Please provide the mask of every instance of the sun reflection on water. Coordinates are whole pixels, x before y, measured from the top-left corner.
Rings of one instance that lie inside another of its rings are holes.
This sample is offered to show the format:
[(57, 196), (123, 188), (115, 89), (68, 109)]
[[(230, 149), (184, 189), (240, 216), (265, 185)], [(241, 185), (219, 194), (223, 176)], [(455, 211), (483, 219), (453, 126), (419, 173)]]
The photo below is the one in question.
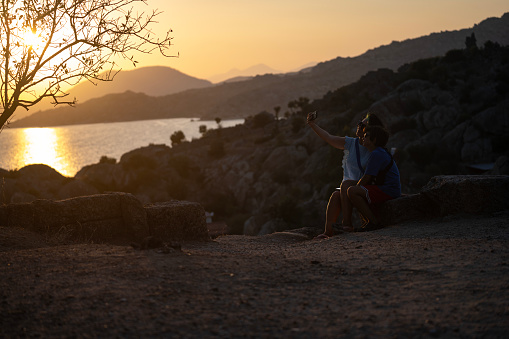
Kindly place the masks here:
[(69, 176), (69, 165), (65, 158), (65, 154), (62, 154), (63, 147), (59, 142), (59, 136), (54, 128), (27, 128), (23, 130), (24, 138), (24, 149), (20, 149), (20, 156), (22, 157), (25, 164), (45, 164), (51, 167), (63, 175)]

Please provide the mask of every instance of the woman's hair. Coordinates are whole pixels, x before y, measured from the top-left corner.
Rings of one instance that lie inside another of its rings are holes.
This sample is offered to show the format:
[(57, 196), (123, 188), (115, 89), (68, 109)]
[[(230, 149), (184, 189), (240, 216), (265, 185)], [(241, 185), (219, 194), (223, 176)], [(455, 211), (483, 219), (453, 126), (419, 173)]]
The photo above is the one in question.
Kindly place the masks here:
[(380, 126), (385, 128), (385, 126), (381, 120), (375, 113), (369, 112), (368, 112), (366, 116), (368, 124), (368, 126)]
[(389, 133), (384, 127), (380, 126), (367, 126), (365, 130), (364, 131), (365, 133), (369, 133), (369, 138), (373, 141), (374, 141), (375, 146), (380, 147), (385, 147), (388, 141), (389, 137)]

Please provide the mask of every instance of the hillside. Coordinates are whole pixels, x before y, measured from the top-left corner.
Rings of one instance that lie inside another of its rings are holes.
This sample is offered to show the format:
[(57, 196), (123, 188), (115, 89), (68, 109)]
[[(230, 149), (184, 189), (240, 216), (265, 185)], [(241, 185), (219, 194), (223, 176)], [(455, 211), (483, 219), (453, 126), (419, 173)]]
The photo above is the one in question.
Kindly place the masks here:
[[(384, 68), (395, 70), (403, 64), (423, 58), (443, 55), (451, 49), (459, 49), (465, 47), (465, 38), (475, 32), (478, 45), (482, 46), (488, 40), (504, 45), (509, 44), (509, 12), (498, 18), (489, 18), (471, 28), (448, 32), (434, 33), (424, 37), (397, 42), (376, 48), (354, 58), (338, 58), (319, 64), (309, 70), (295, 74), (269, 75), (259, 76), (249, 80), (223, 84), (201, 89), (193, 89), (165, 96), (147, 98), (146, 105), (141, 111), (139, 105), (131, 109), (127, 107), (122, 109), (109, 106), (108, 110), (100, 107), (103, 105), (92, 106), (85, 102), (74, 108), (60, 107), (58, 113), (46, 111), (38, 113), (12, 124), (12, 127), (49, 126), (65, 124), (72, 119), (73, 123), (102, 122), (104, 116), (111, 115), (120, 117), (121, 121), (154, 118), (198, 117), (205, 119), (213, 119), (220, 116), (222, 119), (248, 117), (265, 110), (272, 112), (274, 107), (280, 106), (284, 112), (289, 102), (300, 97), (318, 99), (327, 93), (357, 80), (369, 71)], [(112, 96), (98, 100), (120, 100)], [(95, 120), (90, 116), (92, 109), (98, 111), (94, 112)], [(65, 115), (73, 115), (73, 118), (64, 118)], [(52, 118), (47, 117), (51, 113)]]
[(232, 233), (264, 234), (322, 220), (328, 197), (341, 180), (343, 152), (331, 147), (317, 136), (305, 123), (306, 112), (317, 110), (319, 114), (317, 124), (333, 135), (352, 135), (358, 120), (370, 110), (382, 117), (392, 134), (387, 148), (396, 148), (395, 158), (400, 170), (403, 193), (416, 193), (435, 175), (472, 174), (471, 164), (490, 164), (494, 174), (509, 174), (508, 152), (509, 108), (509, 47), (487, 42), (484, 46), (449, 51), (442, 57), (424, 59), (404, 65), (396, 71), (385, 69), (369, 72), (355, 82), (331, 92), (320, 99), (309, 103), (301, 101), (287, 119), (276, 121), (271, 113), (258, 113), (236, 127), (208, 131), (202, 138), (170, 147), (166, 145), (151, 145), (124, 154), (119, 161), (107, 159), (81, 169), (74, 178), (66, 178), (55, 172), (52, 184), (34, 174), (39, 171), (31, 165), (14, 172), (4, 171), (5, 189), (2, 194), (7, 203), (30, 201), (40, 198), (53, 199), (111, 191), (132, 193), (146, 204), (176, 199), (198, 202), (228, 224)]

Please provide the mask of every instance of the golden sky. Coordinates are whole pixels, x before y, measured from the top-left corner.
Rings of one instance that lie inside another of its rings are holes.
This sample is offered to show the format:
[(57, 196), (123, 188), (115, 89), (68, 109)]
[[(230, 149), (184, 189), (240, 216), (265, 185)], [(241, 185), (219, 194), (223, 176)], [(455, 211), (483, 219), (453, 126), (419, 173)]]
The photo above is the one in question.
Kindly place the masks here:
[[(156, 9), (163, 11), (156, 26), (157, 30), (173, 29), (174, 54), (180, 53), (180, 58), (165, 58), (155, 55), (138, 57), (138, 67), (158, 65), (169, 66), (194, 77), (205, 78), (226, 72), (233, 68), (243, 69), (262, 63), (280, 71), (287, 72), (311, 62), (327, 61), (339, 57), (357, 56), (370, 49), (396, 41), (419, 37), (435, 32), (455, 30), (470, 27), (489, 17), (500, 17), (509, 10), (509, 1), (505, 0), (148, 0), (147, 10)], [(126, 63), (124, 69), (133, 68)]]

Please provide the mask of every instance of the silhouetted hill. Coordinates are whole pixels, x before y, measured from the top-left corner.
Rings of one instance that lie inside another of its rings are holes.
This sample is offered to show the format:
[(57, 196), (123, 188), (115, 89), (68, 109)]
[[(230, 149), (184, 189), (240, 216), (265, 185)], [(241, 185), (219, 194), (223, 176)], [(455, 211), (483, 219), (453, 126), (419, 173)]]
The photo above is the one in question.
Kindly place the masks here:
[[(85, 102), (90, 99), (99, 98), (109, 94), (122, 93), (129, 91), (136, 93), (143, 93), (150, 96), (162, 96), (175, 93), (194, 88), (203, 88), (213, 86), (210, 81), (192, 77), (170, 67), (157, 66), (151, 67), (143, 67), (132, 70), (121, 71), (115, 76), (114, 81), (97, 81), (94, 83), (86, 81), (78, 84), (67, 91), (70, 98), (76, 98), (80, 104)], [(54, 109), (55, 107), (48, 101), (33, 108), (39, 111)], [(105, 73), (102, 73), (101, 77), (105, 77)]]
[[(373, 49), (357, 57), (336, 59), (321, 63), (308, 70), (297, 73), (276, 75), (270, 74), (255, 77), (249, 80), (223, 84), (201, 89), (194, 89), (160, 97), (145, 98), (146, 106), (136, 105), (121, 108), (110, 104), (107, 109), (100, 104), (92, 106), (86, 102), (74, 108), (66, 107), (59, 108), (59, 113), (51, 113), (55, 118), (48, 119), (50, 112), (41, 112), (12, 124), (12, 127), (45, 126), (61, 125), (68, 121), (98, 122), (115, 121), (111, 117), (106, 120), (102, 118), (108, 115), (119, 117), (123, 121), (155, 118), (198, 117), (209, 120), (219, 116), (223, 119), (248, 117), (265, 110), (271, 112), (276, 105), (282, 107), (281, 115), (283, 115), (289, 102), (300, 97), (317, 99), (329, 92), (356, 81), (367, 72), (383, 68), (394, 70), (406, 63), (424, 58), (443, 55), (449, 50), (465, 48), (465, 38), (474, 33), (477, 39), (477, 43), (480, 47), (488, 40), (504, 45), (509, 45), (509, 12), (498, 18), (489, 18), (471, 28), (454, 31), (435, 33), (419, 38), (396, 42)], [(97, 100), (116, 100), (114, 96)], [(97, 117), (98, 121), (93, 121), (92, 116)], [(68, 114), (76, 116), (63, 118)], [(130, 94), (126, 92), (124, 99)]]
[(194, 88), (203, 88), (212, 86), (212, 83), (206, 80), (194, 78), (170, 67), (156, 66), (152, 67), (144, 67), (137, 69), (119, 72), (115, 77), (114, 82), (99, 82), (96, 86), (89, 82), (82, 82), (69, 90), (70, 96), (78, 97), (80, 102), (84, 102), (92, 98), (98, 98), (106, 94), (119, 93), (130, 91), (137, 93), (143, 93), (152, 96), (162, 96), (175, 93)]
[(273, 74), (282, 73), (281, 71), (273, 69), (266, 65), (262, 64), (258, 64), (243, 70), (236, 69), (236, 68), (232, 69), (225, 73), (216, 75), (209, 77), (209, 80), (214, 83), (229, 82), (235, 81), (232, 79), (237, 79), (237, 81), (244, 80), (257, 75), (268, 74)]

